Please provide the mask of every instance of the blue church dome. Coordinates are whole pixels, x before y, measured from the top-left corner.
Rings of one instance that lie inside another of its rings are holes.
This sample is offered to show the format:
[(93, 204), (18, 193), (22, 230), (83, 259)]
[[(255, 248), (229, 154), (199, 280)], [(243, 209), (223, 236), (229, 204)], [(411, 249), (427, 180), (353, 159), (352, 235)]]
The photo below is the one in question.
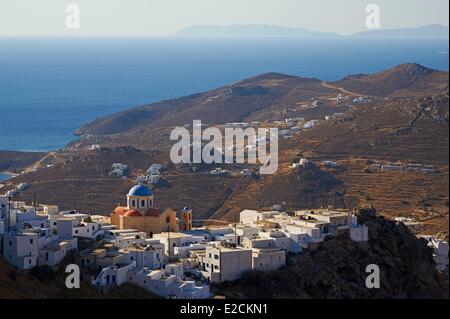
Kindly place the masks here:
[(152, 191), (147, 187), (143, 185), (139, 184), (132, 187), (128, 193), (129, 196), (152, 196)]

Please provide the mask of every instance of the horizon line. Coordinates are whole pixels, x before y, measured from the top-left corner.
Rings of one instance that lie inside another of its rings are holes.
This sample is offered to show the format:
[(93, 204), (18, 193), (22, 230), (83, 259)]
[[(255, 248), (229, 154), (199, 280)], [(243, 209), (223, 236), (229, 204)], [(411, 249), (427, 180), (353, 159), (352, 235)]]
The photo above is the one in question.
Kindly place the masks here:
[[(234, 27), (238, 26), (245, 27), (250, 27), (254, 26), (261, 27), (274, 27), (295, 30), (302, 29), (306, 31), (327, 34), (331, 37), (339, 37), (346, 38), (358, 35), (362, 33), (366, 33), (383, 31), (410, 30), (433, 26), (437, 26), (449, 28), (449, 25), (437, 23), (432, 23), (419, 26), (406, 26), (395, 28), (388, 28), (368, 29), (346, 34), (338, 33), (331, 31), (321, 31), (310, 29), (300, 26), (285, 26), (274, 24), (196, 24), (186, 26), (171, 34), (161, 35), (116, 34), (115, 35), (99, 34), (87, 35), (89, 34), (7, 34), (0, 34), (0, 37), (7, 37), (11, 38), (16, 37), (68, 37), (117, 38), (122, 38), (126, 37), (133, 38), (181, 38), (178, 33), (189, 28), (196, 27)], [(230, 36), (210, 37), (213, 38), (218, 38), (222, 39), (227, 38), (288, 38), (301, 38), (301, 37), (293, 35), (282, 36), (264, 36), (248, 37)], [(183, 38), (210, 38), (208, 37), (195, 37), (183, 36)], [(398, 39), (401, 38), (410, 39), (411, 37), (395, 37), (389, 37)], [(433, 37), (432, 39), (445, 39), (445, 37)], [(312, 36), (308, 38), (315, 38)], [(417, 38), (422, 38), (422, 37), (416, 37)], [(321, 38), (326, 38), (325, 36)], [(423, 37), (424, 39), (428, 37)]]

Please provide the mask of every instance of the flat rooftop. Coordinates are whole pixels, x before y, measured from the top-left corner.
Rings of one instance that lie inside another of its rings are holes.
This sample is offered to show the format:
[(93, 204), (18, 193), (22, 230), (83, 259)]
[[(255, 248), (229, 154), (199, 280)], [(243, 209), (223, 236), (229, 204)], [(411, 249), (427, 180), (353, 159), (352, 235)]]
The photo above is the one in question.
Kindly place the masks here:
[(305, 215), (312, 216), (317, 215), (333, 217), (342, 217), (347, 216), (349, 212), (344, 210), (340, 211), (341, 210), (325, 210), (320, 209), (316, 210), (305, 210), (295, 211), (295, 214), (298, 215)]
[(245, 251), (251, 251), (251, 249), (248, 249), (240, 247), (232, 247), (216, 246), (217, 247), (210, 246), (213, 248), (217, 249), (221, 252), (228, 252)]
[(139, 230), (135, 229), (110, 229), (112, 230), (107, 230), (110, 232), (114, 234), (132, 233), (140, 233)]
[(175, 238), (191, 237), (192, 236), (187, 234), (176, 232), (162, 232), (164, 233), (156, 234), (155, 233), (154, 238), (169, 238), (170, 236), (170, 239)]

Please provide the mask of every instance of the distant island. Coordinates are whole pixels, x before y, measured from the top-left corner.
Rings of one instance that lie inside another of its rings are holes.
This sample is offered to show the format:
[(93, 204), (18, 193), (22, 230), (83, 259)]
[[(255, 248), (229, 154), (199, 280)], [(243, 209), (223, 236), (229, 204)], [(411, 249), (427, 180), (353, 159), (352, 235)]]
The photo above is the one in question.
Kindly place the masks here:
[(325, 38), (332, 38), (339, 37), (339, 35), (335, 33), (329, 33), (309, 30), (302, 28), (293, 28), (270, 25), (230, 25), (226, 26), (202, 25), (193, 25), (195, 26), (190, 26), (180, 31), (175, 34), (176, 37), (214, 38), (264, 38), (283, 37), (288, 38), (292, 37), (299, 38), (312, 38), (316, 37)]
[(239, 24), (222, 26), (216, 25), (196, 25), (187, 27), (174, 34), (175, 37), (196, 38), (306, 38), (380, 38), (433, 39), (449, 39), (449, 30), (448, 26), (435, 24), (414, 28), (386, 29), (380, 29), (360, 32), (352, 35), (340, 35), (336, 33), (313, 31), (303, 28), (294, 28), (271, 25), (240, 25)]

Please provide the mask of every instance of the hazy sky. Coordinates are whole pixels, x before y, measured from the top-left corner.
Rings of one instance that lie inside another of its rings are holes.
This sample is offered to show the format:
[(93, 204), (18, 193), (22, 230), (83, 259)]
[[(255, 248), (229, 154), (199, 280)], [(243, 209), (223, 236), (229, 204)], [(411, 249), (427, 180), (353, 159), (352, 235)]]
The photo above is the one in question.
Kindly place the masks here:
[[(313, 30), (333, 32), (347, 34), (365, 30), (366, 6), (371, 3), (378, 4), (381, 10), (381, 28), (413, 27), (431, 24), (449, 24), (449, 0), (367, 0), (251, 0), (0, 0), (0, 35), (72, 35), (117, 36), (131, 35), (136, 36), (161, 36), (170, 35), (186, 26), (204, 24), (218, 25), (241, 24), (271, 24), (290, 27), (302, 27)], [(72, 3), (80, 7), (80, 29), (68, 29), (65, 24), (66, 16), (65, 7)]]

